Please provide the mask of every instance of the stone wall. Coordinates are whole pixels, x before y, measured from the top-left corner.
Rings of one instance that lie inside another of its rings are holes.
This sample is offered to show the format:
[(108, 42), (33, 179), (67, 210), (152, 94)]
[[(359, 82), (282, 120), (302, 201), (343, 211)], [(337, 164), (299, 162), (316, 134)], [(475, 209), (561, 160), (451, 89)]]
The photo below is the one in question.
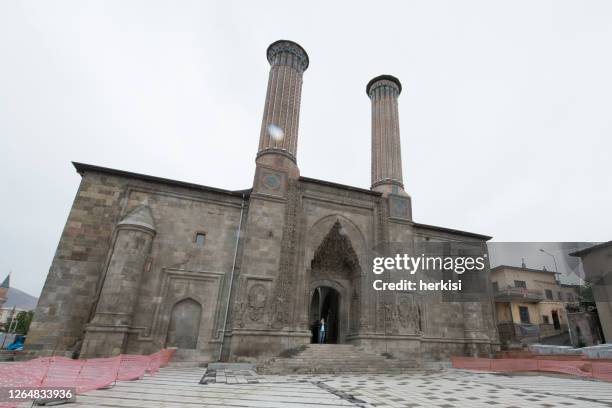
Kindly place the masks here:
[[(216, 360), (220, 348), (229, 282), (233, 264), (242, 200), (241, 194), (176, 183), (172, 184), (157, 179), (125, 176), (114, 172), (87, 167), (81, 168), (82, 180), (37, 307), (25, 349), (42, 355), (79, 352), (86, 325), (93, 316), (112, 253), (117, 223), (136, 207), (144, 203), (150, 208), (157, 230), (151, 246), (150, 255), (146, 261), (131, 319), (128, 338), (121, 352), (134, 353), (148, 353), (165, 346), (173, 308), (179, 302), (189, 299), (200, 305), (202, 312), (197, 324), (199, 336), (194, 350), (179, 351), (177, 357)], [(205, 244), (200, 248), (195, 241), (196, 233), (205, 233)], [(115, 283), (116, 290), (122, 291), (121, 283)]]
[(35, 312), (27, 340), (26, 349), (42, 355), (76, 350), (80, 346), (79, 342), (82, 337), (84, 326), (88, 321), (94, 304), (102, 266), (107, 256), (114, 226), (118, 222), (121, 210), (120, 203), (127, 193), (116, 178), (98, 174), (87, 174), (82, 179), (61, 237)]

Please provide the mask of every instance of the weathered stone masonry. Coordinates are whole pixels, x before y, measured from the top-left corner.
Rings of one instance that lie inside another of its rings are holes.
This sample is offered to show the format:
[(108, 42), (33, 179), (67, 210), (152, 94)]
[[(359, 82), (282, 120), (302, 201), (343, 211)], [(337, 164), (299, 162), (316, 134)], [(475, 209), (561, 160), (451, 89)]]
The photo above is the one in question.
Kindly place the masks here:
[[(82, 179), (47, 278), (25, 348), (36, 355), (77, 354), (88, 357), (129, 353), (149, 353), (166, 346), (177, 346), (176, 359), (196, 361), (235, 360), (261, 360), (310, 341), (312, 321), (327, 316), (334, 342), (356, 344), (377, 352), (386, 351), (422, 359), (441, 359), (453, 354), (488, 354), (498, 347), (492, 300), (485, 295), (481, 302), (445, 302), (439, 297), (408, 293), (384, 293), (372, 291), (371, 261), (375, 253), (394, 244), (413, 249), (424, 242), (473, 242), (484, 247), (487, 236), (416, 223), (412, 220), (411, 199), (405, 190), (401, 163), (398, 106), (401, 83), (387, 74), (370, 80), (366, 91), (372, 103), (372, 177), (370, 190), (301, 177), (297, 164), (298, 126), (303, 76), (309, 64), (307, 53), (296, 43), (278, 40), (269, 47), (266, 55), (271, 65), (252, 189), (241, 191), (230, 191), (78, 163), (74, 164)], [(269, 129), (281, 129), (281, 138)]]

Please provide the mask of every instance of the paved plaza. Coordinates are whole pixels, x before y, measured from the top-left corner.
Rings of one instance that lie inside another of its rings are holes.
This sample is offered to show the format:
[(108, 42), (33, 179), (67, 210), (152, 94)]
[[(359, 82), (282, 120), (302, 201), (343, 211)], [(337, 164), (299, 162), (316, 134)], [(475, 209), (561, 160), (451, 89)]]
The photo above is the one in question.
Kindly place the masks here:
[(187, 368), (169, 367), (160, 370), (155, 376), (148, 376), (141, 380), (128, 382), (120, 382), (108, 389), (98, 390), (77, 396), (77, 403), (70, 406), (89, 407), (263, 407), (271, 408), (292, 407), (444, 407), (612, 407), (612, 384), (608, 383), (560, 376), (545, 376), (537, 374), (509, 375), (473, 372), (450, 369), (442, 371), (416, 371), (411, 373), (387, 375), (382, 374), (261, 376), (250, 370), (230, 371), (219, 370), (212, 376), (205, 377), (206, 384), (200, 384), (206, 370), (202, 368)]

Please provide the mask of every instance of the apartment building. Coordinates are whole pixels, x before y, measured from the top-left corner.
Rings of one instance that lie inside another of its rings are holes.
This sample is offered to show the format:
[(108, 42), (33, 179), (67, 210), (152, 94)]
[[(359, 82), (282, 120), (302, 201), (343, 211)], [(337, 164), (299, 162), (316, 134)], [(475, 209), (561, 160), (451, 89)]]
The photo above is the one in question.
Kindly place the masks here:
[(579, 301), (579, 286), (560, 284), (554, 271), (528, 268), (523, 264), (521, 267), (505, 265), (501, 265), (491, 269), (491, 280), (493, 288), (497, 321), (501, 344), (516, 342), (532, 342), (567, 332), (567, 319), (566, 304)]

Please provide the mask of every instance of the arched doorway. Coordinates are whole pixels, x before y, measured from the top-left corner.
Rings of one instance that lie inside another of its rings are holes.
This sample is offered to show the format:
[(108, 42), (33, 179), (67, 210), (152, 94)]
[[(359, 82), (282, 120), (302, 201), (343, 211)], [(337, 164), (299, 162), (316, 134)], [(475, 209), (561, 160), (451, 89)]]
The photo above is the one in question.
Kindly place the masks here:
[(201, 305), (196, 301), (192, 299), (185, 299), (176, 303), (172, 310), (170, 323), (168, 329), (166, 347), (176, 347), (180, 349), (196, 349), (199, 333), (199, 329), (201, 317)]
[(310, 311), (312, 336), (311, 343), (318, 343), (318, 335), (320, 327), (320, 323), (321, 319), (325, 319), (327, 333), (325, 343), (334, 344), (339, 342), (339, 334), (340, 306), (340, 293), (333, 288), (324, 286), (318, 286), (312, 294)]
[(309, 275), (310, 285), (310, 308), (309, 313), (313, 342), (318, 339), (318, 323), (322, 317), (326, 319), (328, 333), (326, 343), (345, 343), (350, 335), (357, 333), (360, 315), (361, 269), (357, 255), (352, 245), (347, 230), (336, 220), (315, 250), (310, 265)]

